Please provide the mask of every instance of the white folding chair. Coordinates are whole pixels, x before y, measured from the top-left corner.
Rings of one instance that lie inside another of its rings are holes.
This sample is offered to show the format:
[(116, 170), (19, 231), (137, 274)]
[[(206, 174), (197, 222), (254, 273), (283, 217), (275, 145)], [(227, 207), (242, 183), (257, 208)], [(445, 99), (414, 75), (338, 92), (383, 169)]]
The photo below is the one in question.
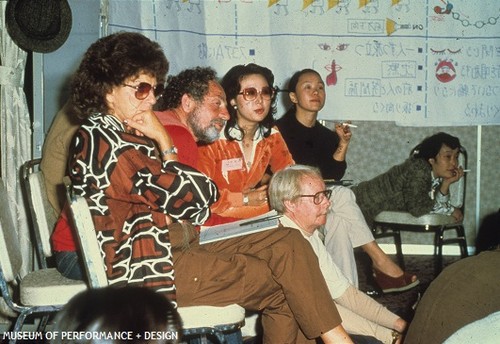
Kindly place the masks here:
[[(231, 343), (242, 343), (241, 328), (244, 324), (245, 314), (245, 310), (241, 306), (234, 304), (223, 307), (218, 307), (206, 305), (201, 306), (179, 307), (178, 311), (183, 322), (183, 336), (185, 340), (203, 343), (208, 343), (211, 335), (221, 343), (226, 343), (227, 336), (231, 336)], [(83, 252), (82, 256), (88, 279), (91, 287), (102, 287), (108, 285), (104, 265), (102, 252), (100, 252), (96, 234), (87, 202), (84, 198), (72, 192), (71, 183), (68, 177), (64, 177), (64, 183), (67, 190), (68, 200), (75, 225)]]
[[(57, 312), (76, 294), (86, 289), (87, 285), (82, 281), (77, 281), (65, 278), (55, 268), (41, 269), (23, 274), (21, 268), (23, 262), (17, 233), (13, 224), (13, 217), (3, 181), (0, 178), (0, 288), (2, 296), (8, 307), (17, 314), (12, 330), (16, 332), (21, 331), (27, 317), (31, 315), (42, 317), (48, 314)], [(9, 343), (15, 343), (17, 339), (12, 339)]]
[(103, 259), (104, 255), (100, 253), (100, 248), (88, 204), (84, 198), (72, 192), (71, 183), (69, 177), (64, 177), (63, 181), (66, 188), (67, 199), (69, 206), (73, 225), (77, 235), (80, 252), (88, 283), (91, 288), (99, 288), (107, 286), (108, 282)]
[(34, 242), (39, 263), (41, 268), (48, 268), (48, 259), (53, 256), (50, 242), (50, 237), (57, 221), (57, 217), (53, 209), (48, 200), (45, 185), (43, 172), (39, 169), (39, 165), (42, 159), (34, 159), (26, 162), (21, 169), (22, 175), (22, 179), (30, 214), (33, 232)]

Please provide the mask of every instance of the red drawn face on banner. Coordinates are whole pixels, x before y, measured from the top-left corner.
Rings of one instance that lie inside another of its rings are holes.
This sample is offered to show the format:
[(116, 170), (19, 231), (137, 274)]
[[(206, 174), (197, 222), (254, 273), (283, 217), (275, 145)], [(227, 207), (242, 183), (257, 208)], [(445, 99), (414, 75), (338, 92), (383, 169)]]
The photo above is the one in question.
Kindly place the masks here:
[(439, 63), (437, 64), (436, 71), (436, 77), (439, 81), (443, 83), (447, 83), (455, 79), (456, 75), (456, 71), (454, 65), (452, 61), (448, 59), (444, 59), (446, 60), (439, 60)]

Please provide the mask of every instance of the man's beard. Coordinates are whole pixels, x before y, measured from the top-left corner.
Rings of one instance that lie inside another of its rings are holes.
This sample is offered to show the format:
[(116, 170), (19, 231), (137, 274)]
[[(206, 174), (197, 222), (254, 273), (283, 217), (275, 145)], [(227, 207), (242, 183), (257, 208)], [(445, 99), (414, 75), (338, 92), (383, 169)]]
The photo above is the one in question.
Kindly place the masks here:
[(213, 125), (216, 123), (220, 123), (224, 124), (225, 121), (221, 119), (212, 119), (208, 126), (204, 128), (200, 125), (200, 120), (201, 116), (198, 106), (188, 117), (187, 122), (193, 133), (198, 140), (202, 142), (209, 143), (216, 141), (219, 137), (220, 131)]

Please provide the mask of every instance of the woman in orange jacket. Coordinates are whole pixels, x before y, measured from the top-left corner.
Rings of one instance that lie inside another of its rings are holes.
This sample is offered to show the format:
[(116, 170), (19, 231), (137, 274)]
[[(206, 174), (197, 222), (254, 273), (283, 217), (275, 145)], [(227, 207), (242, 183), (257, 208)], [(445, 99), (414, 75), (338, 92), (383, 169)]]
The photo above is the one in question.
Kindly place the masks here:
[(212, 212), (225, 217), (238, 218), (245, 218), (260, 215), (270, 210), (267, 199), (266, 171), (270, 170), (273, 173), (295, 163), (279, 131), (274, 125), (273, 115), (276, 113), (274, 81), (274, 76), (270, 69), (254, 64), (233, 66), (221, 80), (221, 84), (225, 91), (230, 117), (224, 129), (224, 135), (218, 140), (213, 143), (199, 147), (199, 169), (213, 179), (218, 187), (221, 194), (220, 200), (211, 207)]

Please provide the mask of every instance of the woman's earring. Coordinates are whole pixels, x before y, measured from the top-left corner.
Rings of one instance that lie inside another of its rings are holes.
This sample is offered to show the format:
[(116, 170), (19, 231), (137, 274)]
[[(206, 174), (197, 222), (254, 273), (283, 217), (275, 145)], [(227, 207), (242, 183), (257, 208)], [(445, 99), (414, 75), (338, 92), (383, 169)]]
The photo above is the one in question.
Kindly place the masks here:
[(236, 111), (237, 109), (237, 105), (233, 105), (233, 107)]

